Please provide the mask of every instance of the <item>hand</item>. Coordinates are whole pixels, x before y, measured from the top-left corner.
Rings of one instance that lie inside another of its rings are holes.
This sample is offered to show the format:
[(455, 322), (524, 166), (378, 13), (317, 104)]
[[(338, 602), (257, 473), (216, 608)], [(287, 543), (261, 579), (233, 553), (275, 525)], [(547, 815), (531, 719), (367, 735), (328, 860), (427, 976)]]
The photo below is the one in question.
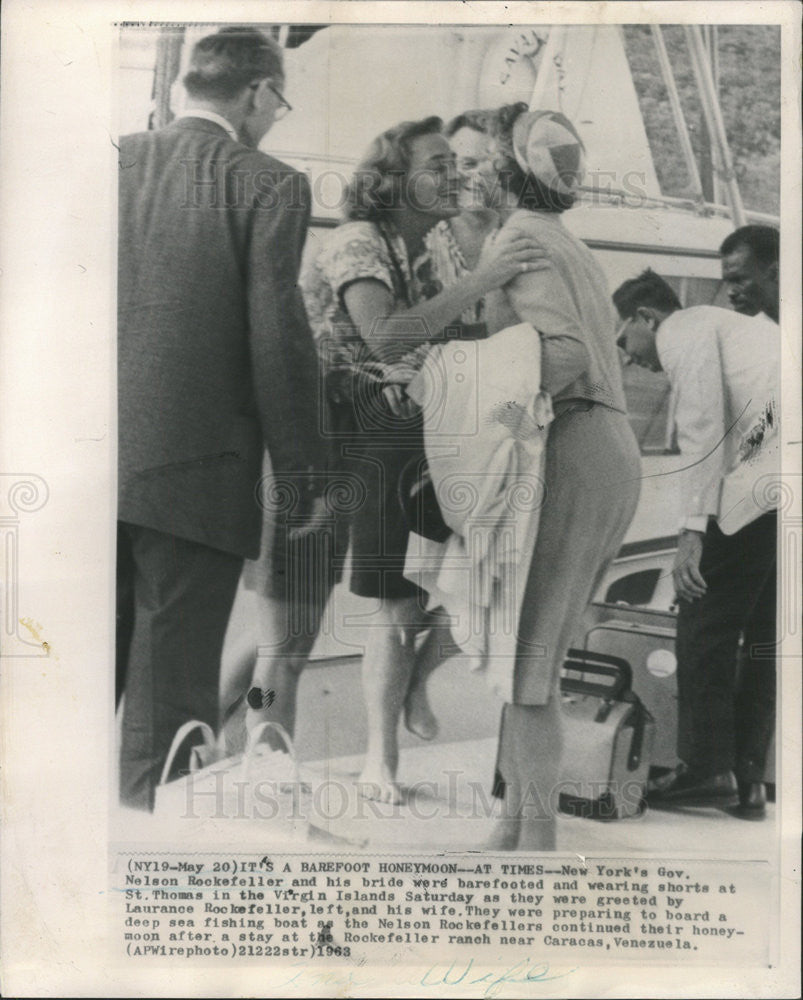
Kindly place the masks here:
[(680, 532), (678, 548), (673, 568), (673, 579), (678, 597), (690, 602), (703, 596), (707, 591), (707, 585), (699, 570), (703, 547), (703, 533), (685, 530)]
[(388, 406), (394, 416), (405, 419), (409, 419), (416, 413), (419, 408), (417, 404), (408, 396), (403, 386), (398, 384), (392, 384), (384, 388), (383, 393)]
[(418, 373), (418, 368), (404, 360), (388, 364), (383, 374), (383, 381), (387, 384), (397, 385), (401, 387), (408, 385)]
[(484, 286), (486, 291), (501, 287), (519, 275), (549, 267), (548, 253), (534, 240), (511, 231), (502, 231), (496, 238), (486, 242), (475, 274)]
[(305, 513), (303, 523), (294, 525), (288, 532), (288, 537), (291, 541), (307, 535), (322, 527), (332, 519), (325, 497), (320, 495), (312, 498), (308, 505), (308, 509)]
[(420, 407), (407, 395), (406, 387), (418, 373), (417, 369), (403, 360), (389, 366), (385, 374), (384, 379), (387, 384), (383, 390), (383, 394), (388, 407), (396, 417), (407, 419), (413, 416)]

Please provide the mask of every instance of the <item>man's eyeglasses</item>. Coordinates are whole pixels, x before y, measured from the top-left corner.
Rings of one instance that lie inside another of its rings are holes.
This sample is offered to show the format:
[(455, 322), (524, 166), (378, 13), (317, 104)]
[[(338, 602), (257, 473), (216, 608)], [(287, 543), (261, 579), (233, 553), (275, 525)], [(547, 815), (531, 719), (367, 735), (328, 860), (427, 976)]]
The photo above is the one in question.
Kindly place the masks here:
[(630, 317), (628, 318), (622, 319), (616, 330), (616, 334), (615, 334), (617, 345), (623, 336), (634, 317)]
[(292, 110), (292, 105), (288, 102), (280, 90), (271, 83), (268, 83), (268, 87), (278, 99), (280, 103), (274, 113), (274, 117), (277, 121), (283, 118)]
[(621, 361), (625, 367), (633, 363), (633, 359), (626, 350), (625, 343), (625, 335), (629, 326), (635, 317), (630, 317), (622, 320), (616, 331), (615, 341), (620, 352)]

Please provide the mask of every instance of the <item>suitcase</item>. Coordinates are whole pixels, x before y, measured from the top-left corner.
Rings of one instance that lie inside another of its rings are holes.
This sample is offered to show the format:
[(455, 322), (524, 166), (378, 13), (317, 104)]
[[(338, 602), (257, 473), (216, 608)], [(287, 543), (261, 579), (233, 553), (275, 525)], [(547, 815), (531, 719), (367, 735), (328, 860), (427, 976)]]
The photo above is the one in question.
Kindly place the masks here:
[(561, 692), (564, 717), (564, 749), (559, 787), (559, 807), (562, 812), (587, 818), (606, 820), (635, 816), (642, 812), (655, 731), (654, 719), (632, 689), (632, 670), (624, 659), (579, 649), (571, 649), (564, 663), (561, 676)]
[[(683, 748), (690, 745), (690, 736), (687, 728), (678, 736), (678, 704), (675, 649), (676, 616), (673, 612), (597, 602), (589, 606), (588, 628), (583, 645), (585, 650), (622, 657), (631, 665), (633, 672), (633, 689), (655, 720), (656, 731), (651, 763), (652, 776), (656, 777), (676, 767), (683, 755)], [(767, 758), (765, 783), (775, 786), (775, 739), (773, 735)]]
[[(587, 630), (583, 644), (584, 650), (623, 658), (630, 664), (633, 674), (633, 689), (655, 720), (655, 739), (650, 764), (658, 774), (678, 766), (678, 703), (675, 648), (675, 615), (671, 612), (615, 605), (592, 605), (591, 613), (598, 621)], [(688, 743), (685, 732), (680, 742), (683, 747)]]

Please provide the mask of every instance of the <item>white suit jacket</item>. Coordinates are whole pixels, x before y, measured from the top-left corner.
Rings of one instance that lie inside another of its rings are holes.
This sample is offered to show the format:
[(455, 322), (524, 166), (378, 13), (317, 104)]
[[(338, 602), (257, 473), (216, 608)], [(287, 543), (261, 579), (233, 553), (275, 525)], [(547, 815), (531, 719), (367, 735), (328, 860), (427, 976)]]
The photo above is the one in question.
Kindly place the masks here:
[[(780, 367), (780, 337), (778, 327), (765, 317), (749, 317), (713, 306), (698, 306), (674, 312), (659, 326), (657, 345), (659, 357), (673, 389), (669, 420), (674, 423), (681, 457), (681, 527), (704, 531), (709, 516), (719, 517), (722, 530), (735, 530), (762, 511), (751, 500), (755, 482), (766, 470), (766, 461), (773, 453), (777, 422)], [(750, 443), (764, 424), (763, 448), (752, 449)], [(742, 497), (734, 497), (733, 489), (738, 481)]]

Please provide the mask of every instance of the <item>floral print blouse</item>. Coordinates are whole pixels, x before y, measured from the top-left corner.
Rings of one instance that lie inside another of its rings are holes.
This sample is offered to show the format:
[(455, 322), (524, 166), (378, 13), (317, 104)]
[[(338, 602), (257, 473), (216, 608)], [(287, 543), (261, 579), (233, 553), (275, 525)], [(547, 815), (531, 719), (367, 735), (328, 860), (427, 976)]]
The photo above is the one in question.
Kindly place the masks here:
[[(416, 261), (415, 270), (436, 285), (438, 291), (448, 288), (469, 272), (464, 256), (454, 236), (452, 229), (447, 220), (443, 220), (431, 229), (425, 238), (425, 253)], [(483, 318), (483, 303), (482, 299), (473, 306), (465, 310), (460, 317), (464, 323), (473, 324), (481, 322)]]
[[(343, 292), (351, 282), (362, 279), (374, 279), (385, 285), (393, 296), (392, 312), (403, 311), (419, 302), (434, 296), (468, 271), (447, 222), (438, 223), (425, 239), (425, 251), (411, 266), (403, 239), (393, 227), (384, 223), (354, 221), (343, 224), (331, 232), (319, 252), (303, 267), (300, 284), (310, 323), (319, 345), (323, 366), (332, 387), (344, 382), (358, 369), (364, 374), (371, 373), (380, 381), (386, 367), (370, 357), (370, 352), (351, 321), (343, 301)], [(425, 344), (399, 358), (411, 368), (419, 368), (430, 345)], [(477, 307), (465, 311), (461, 319), (468, 322), (477, 322)]]

